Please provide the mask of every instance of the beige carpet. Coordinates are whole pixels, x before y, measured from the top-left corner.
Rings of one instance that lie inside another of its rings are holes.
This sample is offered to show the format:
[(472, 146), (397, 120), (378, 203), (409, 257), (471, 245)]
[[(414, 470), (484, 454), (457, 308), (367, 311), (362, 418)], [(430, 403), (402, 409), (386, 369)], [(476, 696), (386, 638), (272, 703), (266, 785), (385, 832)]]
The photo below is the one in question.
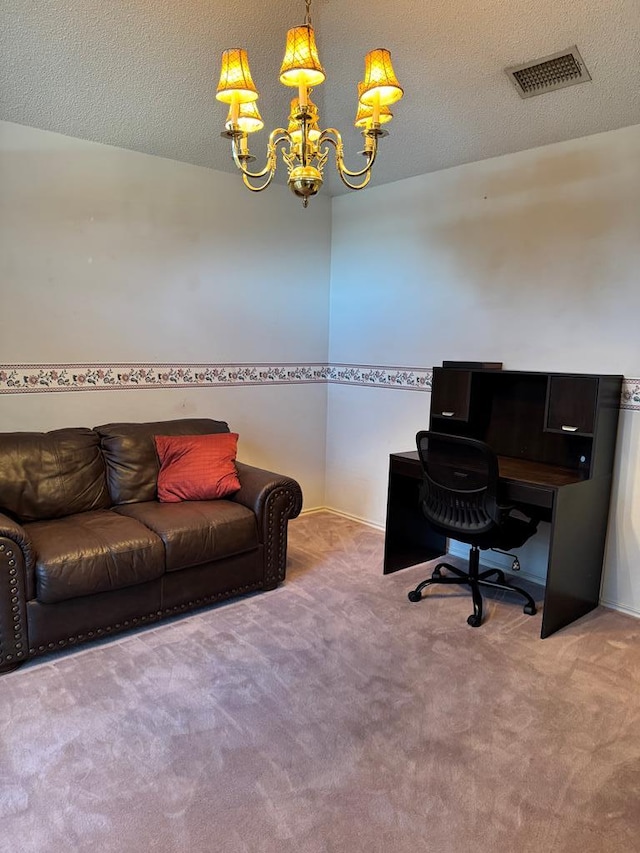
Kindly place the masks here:
[(427, 573), (421, 566), (385, 577), (381, 574), (382, 533), (325, 513), (303, 517), (291, 524), (290, 569), (285, 586), (109, 642), (37, 662), (0, 679), (0, 852), (5, 853), (136, 853), (184, 851), (199, 853), (500, 853), (630, 853), (640, 850), (640, 621), (602, 608), (547, 640), (539, 640), (540, 616), (527, 617), (513, 600), (488, 599), (486, 624), (475, 630), (465, 624), (472, 605), (466, 592), (438, 588), (419, 604), (408, 603), (405, 593)]

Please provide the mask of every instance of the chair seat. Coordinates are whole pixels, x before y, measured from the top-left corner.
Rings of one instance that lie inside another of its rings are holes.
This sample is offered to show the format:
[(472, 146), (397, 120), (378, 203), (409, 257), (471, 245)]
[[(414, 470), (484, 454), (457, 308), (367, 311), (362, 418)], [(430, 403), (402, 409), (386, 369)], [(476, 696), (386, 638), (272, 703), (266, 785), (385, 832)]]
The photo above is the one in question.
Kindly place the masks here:
[[(536, 532), (538, 520), (526, 520), (508, 516), (501, 525), (483, 534), (467, 533), (463, 531), (452, 532), (441, 527), (441, 532), (449, 538), (471, 545), (476, 545), (482, 550), (494, 548), (508, 551), (522, 546)], [(435, 529), (438, 525), (432, 525)]]

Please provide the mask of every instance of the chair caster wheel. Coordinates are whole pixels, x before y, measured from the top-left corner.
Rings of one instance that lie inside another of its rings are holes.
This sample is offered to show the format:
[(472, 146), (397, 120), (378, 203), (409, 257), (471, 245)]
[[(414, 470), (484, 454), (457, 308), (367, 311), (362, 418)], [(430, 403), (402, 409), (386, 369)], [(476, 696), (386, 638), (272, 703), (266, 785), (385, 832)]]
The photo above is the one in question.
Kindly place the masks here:
[(479, 627), (482, 621), (481, 617), (475, 614), (471, 614), (467, 619), (467, 623), (472, 627)]
[(421, 593), (415, 590), (411, 590), (408, 594), (408, 600), (411, 602), (417, 602), (421, 600)]
[(523, 609), (523, 612), (528, 615), (535, 615), (537, 611), (535, 605), (526, 604)]

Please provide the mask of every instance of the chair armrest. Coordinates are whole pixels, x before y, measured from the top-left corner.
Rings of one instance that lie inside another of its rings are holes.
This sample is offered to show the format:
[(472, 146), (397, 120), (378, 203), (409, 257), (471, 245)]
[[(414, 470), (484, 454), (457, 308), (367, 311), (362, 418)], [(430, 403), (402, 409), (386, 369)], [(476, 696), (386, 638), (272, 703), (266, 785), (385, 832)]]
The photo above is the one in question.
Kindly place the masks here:
[(257, 522), (259, 541), (265, 549), (265, 588), (273, 588), (284, 579), (286, 567), (287, 529), (288, 520), (297, 517), (302, 507), (302, 493), (299, 484), (291, 478), (238, 462), (236, 463), (241, 487), (231, 498), (254, 512)]
[(28, 658), (28, 642), (26, 612), (26, 603), (32, 583), (27, 583), (33, 574), (34, 557), (32, 548), (26, 532), (22, 526), (7, 516), (0, 513), (0, 673), (12, 669)]

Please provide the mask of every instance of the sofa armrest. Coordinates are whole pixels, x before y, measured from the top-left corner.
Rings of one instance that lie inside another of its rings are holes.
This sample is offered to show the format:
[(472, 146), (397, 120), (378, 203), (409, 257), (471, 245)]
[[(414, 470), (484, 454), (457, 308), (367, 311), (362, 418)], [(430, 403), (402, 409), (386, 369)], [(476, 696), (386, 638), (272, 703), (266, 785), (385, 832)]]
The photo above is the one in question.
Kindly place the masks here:
[(299, 484), (291, 478), (238, 462), (237, 467), (241, 488), (231, 499), (250, 509), (256, 514), (259, 540), (265, 550), (265, 589), (273, 588), (284, 579), (286, 567), (287, 533), (287, 522), (298, 515), (302, 507), (302, 493)]
[(0, 673), (14, 668), (28, 658), (28, 642), (26, 612), (26, 603), (28, 595), (28, 578), (33, 572), (34, 556), (27, 534), (20, 524), (0, 512)]

